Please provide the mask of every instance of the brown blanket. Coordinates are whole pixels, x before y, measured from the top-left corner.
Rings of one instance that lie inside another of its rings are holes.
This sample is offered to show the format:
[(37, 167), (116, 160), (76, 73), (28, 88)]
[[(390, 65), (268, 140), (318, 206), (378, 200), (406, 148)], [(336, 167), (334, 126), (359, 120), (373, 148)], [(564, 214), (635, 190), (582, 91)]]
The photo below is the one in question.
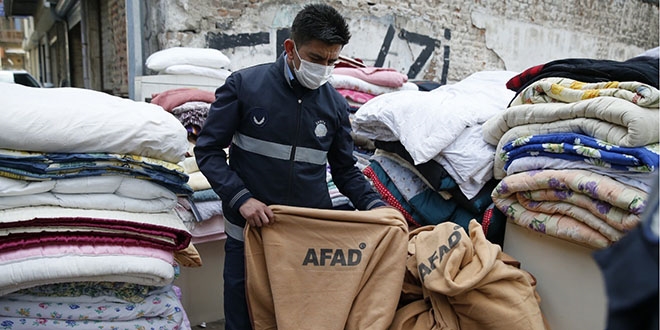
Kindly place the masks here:
[(392, 208), (381, 208), (368, 211), (349, 211), (323, 210), (282, 206), (270, 206), (275, 215), (275, 222), (270, 226), (259, 228), (247, 226), (245, 230), (246, 280), (249, 307), (254, 329), (278, 329), (282, 330), (321, 329), (387, 329), (392, 322), (400, 295), (405, 271), (408, 232), (406, 223), (401, 213)]
[[(402, 292), (401, 308), (398, 310), (389, 330), (422, 330), (443, 329), (480, 330), (485, 329), (518, 330), (547, 329), (539, 305), (540, 300), (535, 290), (535, 282), (530, 274), (515, 266), (515, 260), (503, 253), (498, 245), (492, 244), (486, 239), (479, 223), (472, 219), (469, 226), (469, 234), (461, 226), (448, 222), (433, 226), (420, 227), (410, 232), (406, 279)], [(421, 289), (414, 289), (418, 285)]]

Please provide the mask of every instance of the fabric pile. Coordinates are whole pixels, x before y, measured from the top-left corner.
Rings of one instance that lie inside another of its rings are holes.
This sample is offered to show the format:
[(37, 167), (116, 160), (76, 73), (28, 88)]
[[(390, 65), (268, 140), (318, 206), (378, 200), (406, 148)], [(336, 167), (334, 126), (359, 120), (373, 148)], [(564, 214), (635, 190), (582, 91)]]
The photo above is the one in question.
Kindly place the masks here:
[(219, 50), (210, 48), (172, 47), (166, 49), (160, 50), (150, 55), (146, 60), (145, 64), (148, 69), (158, 72), (159, 74), (180, 75), (190, 75), (214, 78), (224, 80), (232, 73), (228, 69), (231, 60), (223, 53)]
[(183, 87), (168, 90), (152, 95), (151, 103), (156, 104), (172, 114), (188, 130), (188, 148), (183, 161), (179, 163), (188, 178), (188, 184), (193, 191), (191, 196), (179, 196), (175, 209), (180, 217), (191, 232), (193, 243), (200, 243), (227, 238), (224, 232), (224, 219), (220, 197), (213, 190), (209, 182), (199, 169), (194, 154), (194, 148), (197, 137), (203, 126), (208, 114), (211, 105), (215, 100), (215, 93), (211, 91)]
[(482, 140), (482, 124), (505, 109), (515, 93), (505, 88), (505, 83), (517, 73), (505, 71), (482, 71), (474, 74), (454, 84), (444, 85), (429, 91), (400, 91), (379, 95), (360, 107), (352, 121), (353, 129), (356, 133), (374, 141), (377, 149), (364, 173), (369, 177), (389, 204), (401, 210), (412, 228), (450, 221), (460, 224), (467, 231), (470, 219), (476, 219), (483, 225), (487, 238), (499, 244), (503, 238), (505, 217), (493, 207), (490, 194), (496, 183), (492, 174), (494, 148)]
[(186, 226), (191, 231), (193, 244), (225, 239), (226, 235), (224, 231), (224, 218), (221, 199), (213, 189), (207, 179), (199, 169), (194, 154), (194, 143), (190, 142), (188, 151), (185, 158), (180, 164), (184, 168), (184, 172), (188, 175), (188, 185), (192, 188), (193, 192), (191, 196), (179, 196), (175, 209)]
[(215, 100), (215, 92), (203, 90), (195, 88), (183, 87), (171, 89), (158, 93), (152, 94), (151, 103), (161, 106), (165, 111), (169, 112), (176, 117), (187, 130), (189, 139), (195, 141), (205, 122), (210, 106)]
[[(347, 101), (349, 105), (349, 120), (353, 120), (355, 112), (364, 104), (378, 95), (405, 90), (418, 90), (418, 86), (408, 80), (406, 75), (392, 68), (386, 68), (367, 66), (359, 59), (340, 56), (337, 64), (336, 64), (329, 82)], [(369, 165), (369, 159), (373, 154), (376, 148), (373, 140), (367, 138), (352, 130), (351, 135), (355, 145), (354, 155), (358, 161), (357, 165), (361, 170)], [(338, 191), (334, 185), (331, 176), (328, 176), (328, 183), (333, 204), (337, 209), (354, 208), (349, 200)]]
[(75, 327), (150, 328), (180, 329), (190, 328), (176, 289), (172, 283), (179, 269), (178, 256), (194, 259), (196, 250), (190, 244), (191, 235), (174, 211), (178, 196), (192, 193), (186, 182), (187, 177), (178, 163), (182, 160), (187, 148), (186, 131), (178, 121), (158, 106), (116, 97), (100, 92), (75, 88), (41, 89), (6, 83), (0, 90), (5, 118), (0, 124), (0, 323), (5, 328), (37, 328), (60, 329)]
[(491, 194), (495, 204), (515, 224), (592, 248), (604, 248), (617, 241), (640, 222), (653, 183), (658, 181), (660, 119), (658, 106), (660, 97), (658, 89), (658, 58), (640, 56), (622, 62), (590, 59), (563, 59), (530, 68), (507, 81), (507, 87), (516, 93), (506, 110), (488, 120), (483, 126), (484, 140), (496, 147), (493, 172), (496, 179), (502, 179)]
[(472, 219), (467, 232), (457, 224), (448, 222), (420, 227), (410, 232), (402, 214), (391, 208), (382, 208), (365, 211), (324, 210), (274, 205), (275, 224), (267, 227), (246, 227), (245, 238), (248, 300), (254, 329), (298, 329), (313, 324), (323, 324), (324, 329), (388, 329), (393, 330), (470, 329), (549, 329), (540, 309), (535, 278), (521, 268), (518, 261), (502, 252), (501, 247), (487, 240), (479, 223)]
[(408, 81), (408, 77), (404, 74), (392, 68), (385, 68), (365, 66), (356, 61), (350, 63), (356, 63), (351, 65), (341, 61), (333, 70), (329, 83), (333, 85), (338, 92), (345, 97), (353, 114), (361, 106), (376, 96), (392, 92), (404, 90), (418, 90), (418, 85)]
[(540, 298), (535, 290), (536, 282), (533, 276), (520, 268), (520, 264), (513, 258), (503, 253), (500, 246), (487, 241), (480, 224), (475, 220), (471, 220), (468, 232), (456, 224), (448, 222), (433, 226), (426, 226), (415, 229), (409, 233), (408, 252), (405, 276), (398, 308), (389, 330), (469, 329), (525, 329), (549, 329), (540, 309)]

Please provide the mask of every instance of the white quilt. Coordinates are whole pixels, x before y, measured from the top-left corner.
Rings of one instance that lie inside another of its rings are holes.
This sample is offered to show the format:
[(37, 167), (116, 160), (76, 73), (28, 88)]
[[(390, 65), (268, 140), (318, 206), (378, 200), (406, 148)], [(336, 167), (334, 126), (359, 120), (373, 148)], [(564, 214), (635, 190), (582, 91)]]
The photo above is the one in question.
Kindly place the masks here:
[(0, 123), (0, 148), (30, 151), (74, 153), (88, 153), (99, 152), (140, 155), (177, 163), (183, 159), (188, 148), (187, 132), (183, 125), (171, 114), (154, 104), (134, 101), (97, 91), (79, 88), (32, 88), (16, 84), (1, 84), (0, 89), (0, 98), (2, 102), (2, 119)]
[(166, 212), (152, 213), (145, 213), (131, 212), (112, 210), (88, 209), (79, 209), (54, 206), (36, 206), (34, 207), (23, 207), (0, 210), (0, 223), (8, 223), (39, 219), (76, 218), (85, 218), (111, 220), (118, 220), (132, 222), (139, 224), (143, 224), (156, 225), (172, 229), (177, 232), (180, 231), (190, 232), (173, 209)]
[(158, 184), (145, 180), (119, 176), (91, 176), (84, 177), (43, 181), (29, 181), (0, 177), (0, 209), (42, 205), (49, 205), (76, 208), (115, 210), (135, 212), (166, 212), (176, 206), (177, 196), (170, 190)]
[(59, 257), (24, 259), (3, 263), (0, 269), (0, 296), (26, 288), (47, 284), (78, 281), (97, 281), (124, 282), (155, 286), (164, 286), (172, 283), (174, 279), (174, 269), (172, 264), (158, 258), (128, 255), (64, 255)]
[(484, 71), (476, 73), (453, 85), (444, 85), (429, 92), (417, 91), (403, 91), (380, 95), (361, 106), (354, 116), (352, 123), (354, 132), (370, 139), (388, 141), (400, 141), (417, 164), (433, 160), (441, 164), (458, 185), (467, 198), (473, 198), (492, 177), (494, 148), (483, 140), (482, 123), (505, 109), (515, 93), (507, 89), (505, 83), (517, 73), (506, 71)]
[(415, 164), (427, 162), (435, 157), (461, 134), (465, 128), (482, 123), (504, 110), (515, 94), (506, 88), (506, 82), (517, 73), (506, 71), (481, 71), (473, 74), (461, 81), (451, 85), (443, 85), (429, 92), (417, 91), (401, 91), (379, 95), (361, 106), (356, 113), (352, 122), (353, 130), (358, 134), (374, 140), (400, 141), (413, 158)]

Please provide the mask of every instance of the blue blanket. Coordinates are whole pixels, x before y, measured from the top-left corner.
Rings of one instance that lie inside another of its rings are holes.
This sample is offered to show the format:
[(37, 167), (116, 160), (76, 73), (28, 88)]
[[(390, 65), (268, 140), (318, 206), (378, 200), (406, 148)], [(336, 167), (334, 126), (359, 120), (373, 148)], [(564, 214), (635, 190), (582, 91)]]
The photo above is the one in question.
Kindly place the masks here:
[(505, 171), (513, 160), (524, 157), (543, 156), (582, 161), (602, 167), (634, 172), (652, 172), (657, 169), (660, 162), (660, 144), (656, 143), (639, 147), (621, 147), (586, 135), (574, 133), (552, 133), (521, 137), (510, 142), (503, 146), (503, 152), (499, 155), (505, 162)]

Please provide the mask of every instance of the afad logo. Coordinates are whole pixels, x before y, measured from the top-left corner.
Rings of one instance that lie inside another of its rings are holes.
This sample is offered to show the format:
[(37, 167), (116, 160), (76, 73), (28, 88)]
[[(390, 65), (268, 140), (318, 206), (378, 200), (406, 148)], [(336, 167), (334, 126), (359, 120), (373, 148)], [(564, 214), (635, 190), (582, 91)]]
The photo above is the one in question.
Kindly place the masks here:
[(463, 227), (456, 225), (453, 232), (449, 235), (447, 240), (447, 244), (440, 245), (436, 251), (435, 251), (425, 259), (428, 261), (426, 264), (422, 256), (418, 257), (419, 264), (418, 265), (418, 272), (420, 276), (422, 282), (424, 282), (425, 277), (429, 275), (435, 271), (442, 261), (445, 255), (447, 255), (461, 240), (462, 236), (461, 231), (458, 231)]
[(321, 248), (319, 249), (309, 248), (303, 261), (301, 266), (356, 266), (360, 264), (362, 257), (362, 252), (366, 247), (365, 243), (359, 243), (359, 249), (343, 249)]

